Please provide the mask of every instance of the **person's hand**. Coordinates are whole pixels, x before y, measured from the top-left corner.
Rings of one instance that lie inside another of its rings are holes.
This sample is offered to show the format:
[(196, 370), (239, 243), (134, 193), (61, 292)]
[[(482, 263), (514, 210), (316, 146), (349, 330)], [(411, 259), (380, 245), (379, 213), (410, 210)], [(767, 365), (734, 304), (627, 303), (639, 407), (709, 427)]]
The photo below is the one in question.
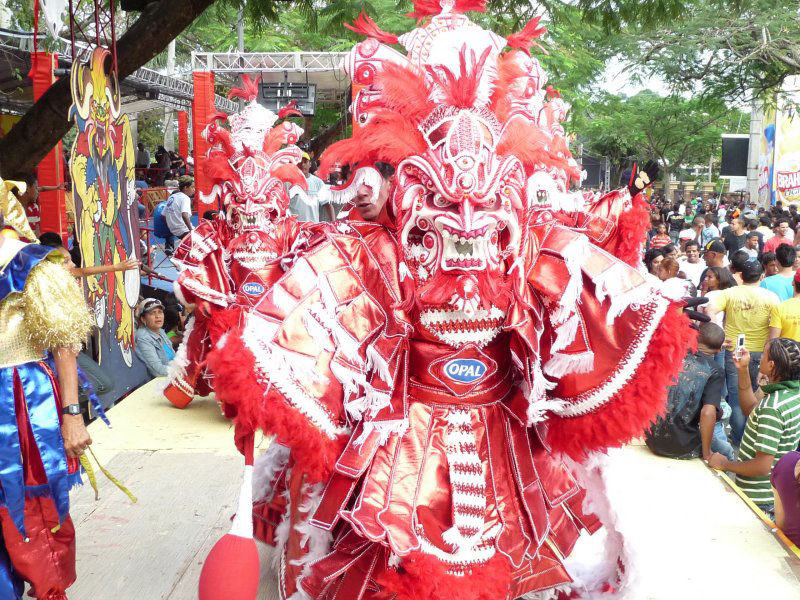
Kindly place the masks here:
[(118, 271), (125, 271), (140, 268), (141, 263), (138, 259), (134, 258), (129, 258), (124, 261), (116, 265)]
[(733, 351), (732, 356), (733, 362), (737, 369), (747, 368), (751, 361), (751, 357), (749, 351), (745, 347), (741, 347)]
[(82, 415), (63, 415), (63, 420), (61, 428), (65, 449), (68, 457), (75, 458), (79, 457), (92, 442), (84, 423)]
[(719, 470), (725, 470), (728, 460), (725, 456), (719, 453), (712, 453), (707, 462), (709, 467)]

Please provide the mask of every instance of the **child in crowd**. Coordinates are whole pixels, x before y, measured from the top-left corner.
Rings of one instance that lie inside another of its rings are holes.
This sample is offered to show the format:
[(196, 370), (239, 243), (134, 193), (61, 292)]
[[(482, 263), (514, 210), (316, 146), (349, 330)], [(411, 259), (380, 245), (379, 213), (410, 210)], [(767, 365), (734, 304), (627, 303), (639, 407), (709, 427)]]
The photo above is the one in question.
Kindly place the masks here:
[(754, 503), (771, 516), (774, 509), (774, 498), (770, 482), (770, 474), (773, 467), (783, 455), (796, 449), (800, 440), (800, 344), (787, 338), (776, 338), (768, 342), (762, 354), (758, 373), (769, 381), (756, 392), (752, 390), (749, 366), (750, 354), (746, 348), (737, 349), (733, 359), (738, 372), (739, 402), (743, 413), (748, 417), (737, 460), (732, 462), (719, 453), (712, 454), (708, 461), (710, 467), (735, 473), (737, 484)]
[(150, 377), (167, 376), (167, 366), (175, 354), (172, 343), (162, 328), (164, 324), (164, 305), (157, 298), (146, 298), (139, 303), (136, 311), (136, 315), (142, 325), (136, 329), (135, 340), (135, 351), (137, 356), (144, 364)]

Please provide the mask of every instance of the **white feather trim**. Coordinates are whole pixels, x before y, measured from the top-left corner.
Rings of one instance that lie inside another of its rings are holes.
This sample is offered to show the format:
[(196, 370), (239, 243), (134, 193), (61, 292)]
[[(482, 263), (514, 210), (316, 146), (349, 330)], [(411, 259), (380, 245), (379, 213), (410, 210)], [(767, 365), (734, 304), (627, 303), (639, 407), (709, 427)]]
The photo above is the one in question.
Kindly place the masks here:
[(255, 501), (269, 498), (272, 493), (276, 475), (285, 467), (288, 462), (290, 449), (274, 441), (269, 446), (266, 451), (255, 459), (253, 473), (253, 497)]
[(594, 354), (592, 351), (580, 352), (582, 353), (572, 354), (554, 353), (544, 366), (544, 371), (547, 375), (555, 378), (559, 378), (567, 374), (578, 373), (586, 373), (592, 371), (594, 364)]
[[(643, 597), (637, 590), (639, 586), (635, 565), (618, 526), (618, 516), (609, 500), (607, 492), (608, 482), (607, 472), (613, 463), (619, 449), (609, 449), (607, 453), (593, 452), (584, 463), (576, 463), (567, 457), (562, 457), (565, 463), (569, 466), (580, 486), (587, 490), (582, 510), (596, 514), (604, 526), (606, 535), (603, 541), (604, 548), (600, 549), (590, 542), (598, 536), (581, 536), (571, 555), (564, 561), (564, 565), (573, 580), (572, 587), (580, 592), (580, 597), (589, 600), (618, 600)], [(611, 595), (603, 590), (606, 584), (610, 582), (617, 592)], [(623, 565), (623, 571), (618, 566), (620, 561)], [(626, 471), (625, 482), (630, 477)]]
[[(289, 489), (286, 487), (281, 494), (285, 501), (285, 511), (281, 521), (275, 530), (275, 548), (272, 554), (271, 566), (276, 572), (280, 572), (282, 558), (289, 535), (290, 531), (290, 524), (291, 506)], [(286, 478), (290, 478), (291, 469), (288, 468)]]
[(294, 528), (300, 535), (300, 544), (306, 546), (308, 551), (300, 558), (289, 563), (303, 568), (296, 581), (298, 592), (289, 598), (307, 599), (308, 597), (300, 586), (301, 580), (310, 574), (312, 564), (319, 560), (329, 553), (333, 540), (332, 533), (311, 524), (311, 519), (322, 499), (324, 487), (322, 483), (312, 485), (304, 484), (301, 494), (304, 498), (299, 506), (299, 510), (306, 514), (306, 518), (296, 524)]
[(189, 319), (184, 332), (183, 339), (173, 359), (167, 366), (167, 375), (169, 382), (183, 389), (179, 382), (185, 380), (186, 374), (186, 369), (189, 365), (188, 354), (188, 343), (191, 338), (191, 334), (195, 325), (195, 319)]

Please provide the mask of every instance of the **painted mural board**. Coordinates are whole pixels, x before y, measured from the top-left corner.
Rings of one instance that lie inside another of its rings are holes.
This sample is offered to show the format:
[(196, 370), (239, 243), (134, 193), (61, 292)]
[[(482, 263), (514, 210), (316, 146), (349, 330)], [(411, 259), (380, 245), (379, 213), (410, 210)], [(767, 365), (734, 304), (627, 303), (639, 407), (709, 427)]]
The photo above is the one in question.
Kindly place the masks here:
[[(104, 48), (95, 48), (86, 63), (76, 61), (71, 70), (71, 88), (73, 100), (69, 115), (76, 125), (77, 134), (72, 147), (69, 167), (72, 179), (76, 231), (83, 266), (118, 263), (139, 254), (139, 222), (134, 180), (135, 154), (128, 116), (121, 112), (121, 97), (116, 73), (110, 69), (110, 52)], [(121, 393), (142, 381), (142, 366), (133, 360), (134, 332), (134, 308), (138, 302), (140, 280), (138, 269), (86, 277), (85, 290), (88, 304), (100, 333), (101, 365), (130, 382), (119, 381)]]

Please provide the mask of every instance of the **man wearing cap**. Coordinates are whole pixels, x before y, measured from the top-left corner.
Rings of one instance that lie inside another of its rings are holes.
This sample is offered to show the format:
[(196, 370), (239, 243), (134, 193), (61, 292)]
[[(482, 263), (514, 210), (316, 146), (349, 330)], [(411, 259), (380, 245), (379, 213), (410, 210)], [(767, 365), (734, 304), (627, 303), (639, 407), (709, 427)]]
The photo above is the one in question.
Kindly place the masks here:
[(307, 191), (303, 191), (299, 186), (293, 186), (290, 191), (290, 198), (289, 209), (290, 213), (296, 215), (299, 221), (317, 222), (322, 221), (335, 221), (335, 214), (330, 199), (330, 193), (327, 185), (318, 177), (310, 172), (311, 166), (309, 153), (303, 152), (299, 167), (307, 180)]
[[(752, 384), (757, 386), (758, 372), (761, 355), (768, 337), (770, 317), (773, 308), (779, 304), (779, 299), (775, 292), (759, 287), (763, 272), (761, 264), (754, 259), (743, 263), (741, 275), (743, 284), (723, 290), (714, 296), (707, 310), (712, 319), (720, 312), (725, 312), (725, 338), (734, 344), (740, 334), (745, 336), (745, 346), (751, 355), (750, 372)], [(732, 410), (730, 422), (732, 430), (732, 441), (736, 446), (741, 442), (746, 420), (739, 404), (738, 383), (738, 371), (733, 362), (733, 349), (725, 351), (725, 366), (728, 394), (728, 402)]]
[(180, 240), (188, 234), (193, 228), (191, 221), (192, 210), (191, 203), (191, 198), (195, 192), (195, 187), (193, 178), (189, 176), (182, 176), (179, 180), (179, 190), (171, 195), (168, 199), (163, 214), (171, 235), (166, 241), (166, 248), (171, 251), (174, 247), (175, 238)]
[(164, 305), (156, 298), (147, 298), (141, 301), (136, 311), (136, 315), (142, 325), (136, 329), (135, 343), (135, 351), (138, 358), (142, 361), (151, 377), (166, 376), (168, 364), (175, 355), (171, 342), (163, 330), (164, 318)]

